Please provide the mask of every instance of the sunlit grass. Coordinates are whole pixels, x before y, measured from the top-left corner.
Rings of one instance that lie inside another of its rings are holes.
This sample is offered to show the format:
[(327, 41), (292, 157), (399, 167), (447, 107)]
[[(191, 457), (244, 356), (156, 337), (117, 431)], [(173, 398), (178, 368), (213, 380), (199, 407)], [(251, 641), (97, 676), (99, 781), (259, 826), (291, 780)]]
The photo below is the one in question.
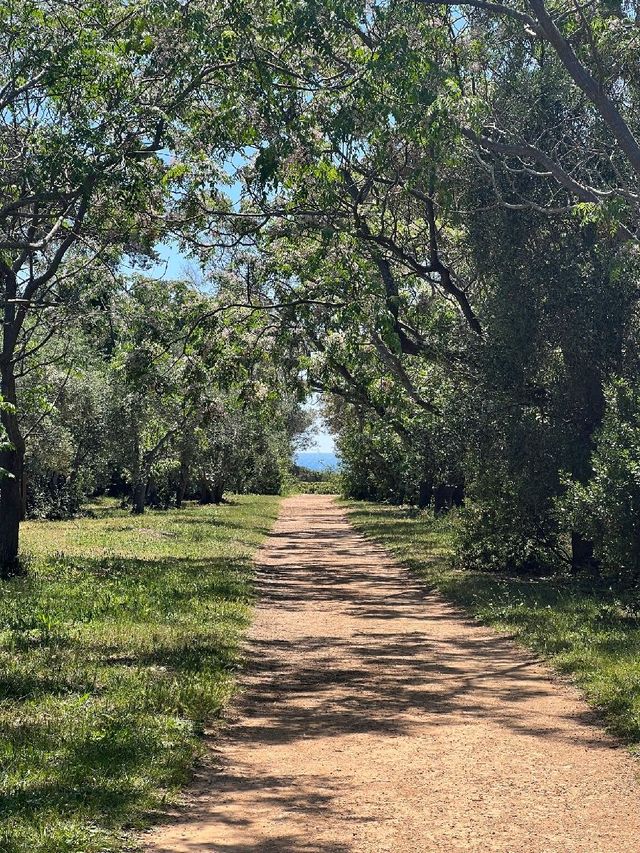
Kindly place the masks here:
[(23, 548), (28, 556), (29, 576), (3, 583), (0, 601), (0, 850), (4, 853), (100, 853), (126, 848), (129, 830), (143, 825), (152, 811), (162, 809), (185, 781), (206, 722), (216, 717), (231, 693), (238, 660), (238, 640), (248, 619), (252, 579), (251, 557), (277, 514), (277, 497), (235, 497), (231, 505), (187, 508), (135, 517), (107, 502), (92, 508), (96, 517), (64, 522), (33, 522), (24, 525)]
[(455, 547), (455, 517), (435, 520), (432, 515), (409, 509), (357, 502), (349, 502), (350, 518), (357, 527), (375, 539), (448, 599), (485, 623), (512, 634), (518, 641), (539, 653), (561, 672), (572, 675), (592, 705), (600, 710), (604, 721), (612, 732), (637, 749), (640, 744), (640, 600), (637, 590), (619, 590), (565, 577), (545, 578), (510, 577), (453, 569), (451, 560)]

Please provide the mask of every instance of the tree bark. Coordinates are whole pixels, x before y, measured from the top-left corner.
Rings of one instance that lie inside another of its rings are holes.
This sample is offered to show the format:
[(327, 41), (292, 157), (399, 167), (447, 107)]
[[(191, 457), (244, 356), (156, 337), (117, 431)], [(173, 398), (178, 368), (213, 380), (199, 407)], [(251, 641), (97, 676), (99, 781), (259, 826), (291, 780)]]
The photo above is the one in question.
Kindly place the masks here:
[[(10, 410), (2, 410), (1, 420), (11, 445), (0, 453), (0, 466), (8, 472), (8, 476), (0, 476), (0, 577), (6, 578), (19, 570), (19, 530), (23, 511), (22, 488), (24, 461), (24, 441), (20, 432), (17, 415), (14, 408)], [(16, 389), (12, 362), (3, 361), (0, 367), (0, 392), (4, 401), (15, 407), (16, 401)]]
[(10, 445), (0, 453), (0, 465), (8, 474), (0, 476), (0, 577), (7, 577), (19, 570), (19, 531), (22, 514), (22, 483), (25, 445), (20, 431), (16, 407), (17, 401), (16, 384), (13, 359), (20, 323), (16, 309), (17, 279), (14, 270), (2, 263), (2, 275), (4, 303), (2, 333), (2, 349), (0, 355), (0, 394), (4, 402), (10, 404), (11, 409), (1, 411), (0, 418)]
[(443, 485), (439, 485), (435, 490), (434, 495), (434, 512), (436, 516), (444, 515), (448, 511), (447, 496), (447, 487)]
[(422, 509), (427, 507), (431, 502), (433, 491), (433, 484), (431, 480), (424, 479), (426, 480), (421, 481), (419, 485), (419, 491), (418, 506)]
[(133, 489), (132, 512), (134, 514), (139, 515), (144, 513), (145, 509), (147, 486), (145, 482), (136, 482)]
[(189, 454), (182, 452), (180, 459), (180, 466), (179, 477), (176, 495), (176, 508), (181, 509), (186, 493), (188, 487), (190, 471), (190, 461)]
[(452, 502), (453, 506), (460, 507), (464, 505), (465, 491), (464, 483), (462, 482), (457, 484), (454, 488), (452, 498)]
[[(605, 401), (600, 373), (591, 365), (577, 362), (571, 364), (572, 378), (570, 389), (574, 399), (569, 401), (574, 410), (574, 431), (580, 441), (580, 452), (574, 462), (572, 476), (578, 483), (587, 484), (593, 473), (591, 462), (594, 434), (602, 422), (605, 408)], [(594, 543), (583, 537), (579, 531), (571, 531), (571, 564), (573, 573), (590, 572), (597, 568), (598, 563), (594, 555)]]
[(147, 480), (145, 497), (146, 505), (153, 507), (163, 506), (159, 496), (156, 482), (154, 478), (152, 476)]
[(202, 474), (200, 481), (200, 485), (199, 489), (200, 493), (199, 503), (203, 505), (207, 505), (214, 502), (214, 497), (212, 489), (206, 477)]
[(571, 531), (571, 544), (572, 556), (571, 561), (573, 573), (583, 572), (592, 569), (596, 568), (597, 564), (594, 555), (594, 542), (585, 538), (578, 531)]

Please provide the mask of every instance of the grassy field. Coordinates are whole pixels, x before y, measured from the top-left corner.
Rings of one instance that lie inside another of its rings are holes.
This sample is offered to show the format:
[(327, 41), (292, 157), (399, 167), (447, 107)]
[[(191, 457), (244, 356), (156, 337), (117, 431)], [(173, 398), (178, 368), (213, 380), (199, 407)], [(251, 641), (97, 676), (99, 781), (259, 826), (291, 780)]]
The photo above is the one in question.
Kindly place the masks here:
[(379, 542), (448, 599), (485, 623), (513, 634), (518, 641), (536, 651), (561, 672), (572, 675), (592, 705), (600, 710), (610, 731), (638, 750), (640, 743), (640, 597), (637, 590), (623, 592), (565, 578), (528, 579), (454, 570), (450, 560), (455, 544), (455, 522), (449, 519), (435, 520), (428, 514), (409, 509), (356, 502), (349, 502), (350, 516), (355, 526)]
[(229, 505), (149, 513), (136, 518), (108, 503), (93, 507), (95, 517), (66, 522), (32, 522), (24, 525), (23, 549), (29, 554), (29, 577), (4, 583), (0, 603), (0, 846), (1, 853), (92, 853), (128, 849), (129, 831), (142, 825), (153, 811), (161, 811), (187, 777), (205, 722), (215, 717), (231, 693), (237, 661), (238, 640), (248, 620), (252, 578), (251, 557), (277, 514), (277, 497), (238, 497)]

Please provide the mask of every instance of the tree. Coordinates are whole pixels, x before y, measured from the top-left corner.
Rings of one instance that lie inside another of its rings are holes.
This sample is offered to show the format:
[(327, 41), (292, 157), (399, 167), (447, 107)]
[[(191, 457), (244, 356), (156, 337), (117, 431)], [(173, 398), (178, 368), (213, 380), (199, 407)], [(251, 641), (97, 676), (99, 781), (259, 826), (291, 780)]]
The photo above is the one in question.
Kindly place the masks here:
[(116, 279), (97, 313), (85, 312), (66, 344), (52, 338), (23, 364), (17, 384), (22, 406), (18, 421), (27, 444), (26, 510), (32, 515), (59, 518), (77, 513), (86, 495), (119, 484), (137, 515), (150, 503), (166, 506), (175, 499), (178, 505), (198, 493), (203, 502), (222, 500), (224, 490), (279, 492), (290, 468), (294, 439), (308, 427), (297, 398), (297, 387), (275, 356), (274, 343), (265, 318), (223, 308), (218, 297), (185, 281), (166, 282), (139, 277)]
[(11, 444), (0, 453), (0, 464), (12, 474), (0, 483), (0, 572), (16, 569), (24, 443), (19, 427), (15, 367), (30, 352), (25, 342), (25, 318), (44, 311), (50, 313), (49, 335), (65, 334), (65, 311), (60, 309), (72, 298), (74, 287), (99, 263), (114, 269), (121, 254), (150, 254), (163, 231), (164, 201), (171, 193), (171, 163), (166, 154), (186, 132), (195, 107), (216, 116), (215, 132), (223, 148), (228, 106), (224, 105), (232, 83), (228, 72), (235, 62), (227, 33), (226, 9), (218, 14), (203, 3), (130, 3), (119, 0), (97, 0), (77, 5), (52, 2), (10, 2), (2, 7), (0, 93), (0, 148), (3, 166), (0, 170), (0, 270), (3, 322), (0, 368), (0, 392), (10, 405), (1, 416)]
[[(280, 72), (288, 81), (247, 180), (246, 205), (240, 216), (245, 239), (253, 216), (260, 224), (257, 249), (276, 258), (276, 267), (263, 280), (267, 293), (276, 292), (275, 302), (293, 302), (311, 360), (305, 367), (315, 385), (347, 400), (360, 419), (376, 417), (417, 452), (417, 435), (471, 431), (476, 443), (466, 447), (463, 477), (490, 508), (497, 510), (501, 531), (516, 518), (522, 520), (520, 541), (555, 550), (558, 535), (552, 506), (567, 467), (576, 480), (589, 479), (593, 435), (603, 413), (602, 383), (620, 361), (624, 336), (634, 304), (634, 283), (620, 287), (626, 260), (619, 247), (623, 218), (597, 211), (573, 190), (559, 198), (557, 173), (501, 157), (491, 161), (480, 153), (478, 135), (489, 115), (565, 153), (573, 175), (581, 165), (581, 151), (605, 150), (601, 126), (559, 64), (530, 46), (531, 39), (502, 28), (474, 41), (478, 21), (454, 23), (450, 7), (380, 6), (369, 13), (356, 3), (341, 8), (338, 24), (321, 3), (313, 9), (313, 36)], [(293, 81), (312, 58), (324, 80), (333, 75), (341, 94), (328, 86), (299, 92)], [(443, 367), (456, 383), (462, 417), (449, 406), (442, 417)], [(589, 544), (573, 534), (574, 566), (589, 560)], [(564, 151), (572, 121), (583, 137)], [(281, 30), (291, 40), (296, 24), (288, 21)], [(523, 85), (519, 103), (511, 94), (514, 83)], [(517, 13), (505, 25), (521, 26), (522, 16)], [(423, 429), (412, 426), (418, 411)], [(390, 459), (397, 459), (388, 438)]]
[[(556, 183), (556, 201), (543, 207), (583, 205), (608, 222), (622, 240), (636, 240), (639, 207), (640, 153), (638, 111), (639, 80), (634, 59), (638, 11), (633, 4), (594, 1), (583, 4), (529, 0), (525, 3), (492, 3), (481, 0), (459, 3), (449, 0), (417, 0), (424, 7), (451, 7), (455, 21), (456, 45), (462, 52), (474, 45), (474, 61), (471, 72), (464, 73), (474, 106), (474, 122), (468, 122), (464, 104), (459, 112), (460, 132), (478, 149), (499, 160), (512, 175), (525, 171)], [(542, 76), (556, 79), (553, 109), (547, 109), (544, 126), (529, 126), (526, 110), (505, 110), (501, 95), (509, 86), (512, 93), (511, 104), (530, 105), (536, 79)], [(524, 197), (510, 203), (525, 207), (540, 206)]]

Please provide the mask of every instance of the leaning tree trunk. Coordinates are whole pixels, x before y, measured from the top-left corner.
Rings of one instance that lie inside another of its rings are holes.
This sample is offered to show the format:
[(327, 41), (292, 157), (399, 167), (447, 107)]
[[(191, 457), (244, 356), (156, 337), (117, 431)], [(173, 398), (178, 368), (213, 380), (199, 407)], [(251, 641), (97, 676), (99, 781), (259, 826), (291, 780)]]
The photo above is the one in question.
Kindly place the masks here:
[(19, 530), (23, 512), (22, 485), (24, 462), (24, 441), (20, 432), (17, 415), (15, 411), (16, 397), (15, 378), (13, 374), (13, 365), (5, 360), (0, 366), (0, 390), (3, 400), (12, 405), (12, 410), (2, 410), (1, 418), (10, 446), (0, 452), (0, 465), (8, 474), (0, 476), (0, 577), (8, 577), (19, 569), (18, 555), (19, 551)]

